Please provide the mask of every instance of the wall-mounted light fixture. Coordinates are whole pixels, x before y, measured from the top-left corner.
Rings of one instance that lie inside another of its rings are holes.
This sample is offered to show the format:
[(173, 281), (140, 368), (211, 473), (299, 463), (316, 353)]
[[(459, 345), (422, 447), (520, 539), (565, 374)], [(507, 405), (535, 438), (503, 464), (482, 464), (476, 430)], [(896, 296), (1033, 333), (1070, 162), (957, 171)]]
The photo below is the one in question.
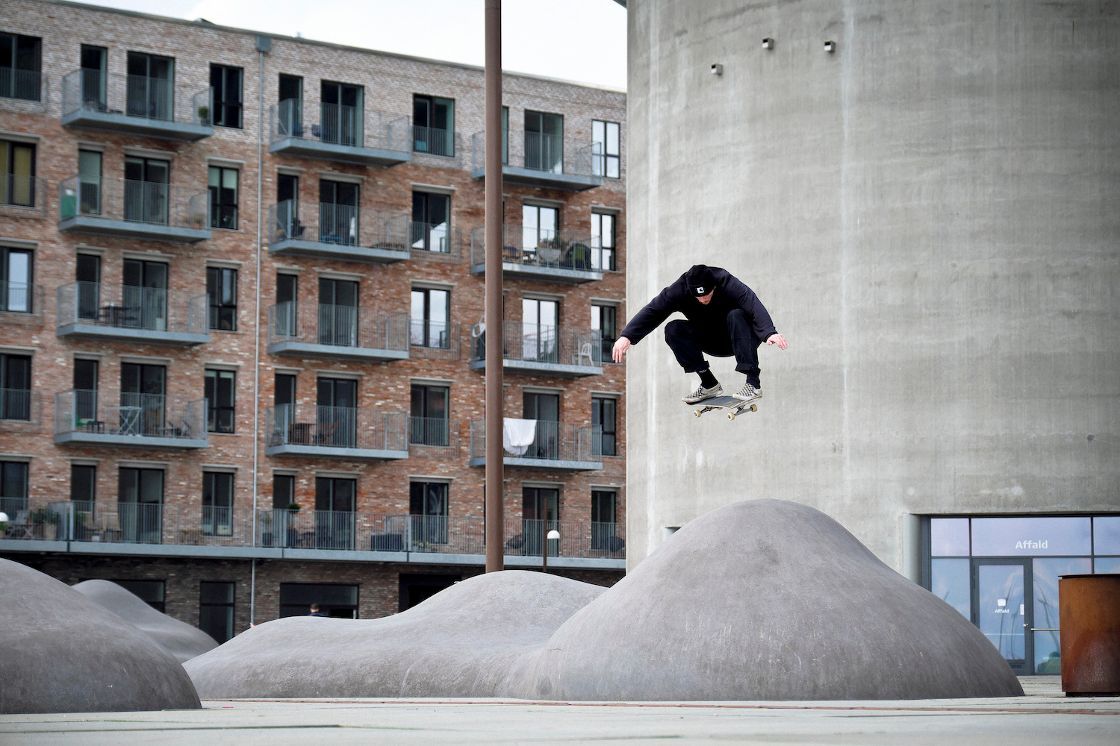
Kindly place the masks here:
[(712, 75), (721, 76), (723, 73), (723, 64), (716, 63), (711, 65), (710, 71)]
[(769, 50), (773, 49), (774, 45), (774, 40), (768, 37), (762, 39), (762, 45), (763, 49)]
[(824, 48), (826, 52), (831, 54), (835, 51), (836, 47), (836, 43), (830, 40), (824, 42)]

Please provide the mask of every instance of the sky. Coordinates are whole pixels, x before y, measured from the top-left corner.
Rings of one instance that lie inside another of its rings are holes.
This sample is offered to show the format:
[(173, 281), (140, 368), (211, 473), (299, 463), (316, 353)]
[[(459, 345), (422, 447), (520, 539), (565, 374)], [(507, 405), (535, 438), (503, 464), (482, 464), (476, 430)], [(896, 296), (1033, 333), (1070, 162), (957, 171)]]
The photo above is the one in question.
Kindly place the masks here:
[[(304, 38), (481, 66), (484, 62), (484, 0), (82, 0), (91, 4), (193, 20), (201, 17), (216, 24)], [(625, 90), (626, 84), (626, 10), (613, 0), (502, 0), (502, 59), (503, 69)]]

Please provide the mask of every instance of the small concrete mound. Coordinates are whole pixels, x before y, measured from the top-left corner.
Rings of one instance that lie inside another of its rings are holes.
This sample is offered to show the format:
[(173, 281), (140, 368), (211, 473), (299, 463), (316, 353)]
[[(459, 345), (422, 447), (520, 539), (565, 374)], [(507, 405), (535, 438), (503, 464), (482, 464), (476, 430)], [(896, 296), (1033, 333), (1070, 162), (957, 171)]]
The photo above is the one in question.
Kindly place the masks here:
[(135, 627), (63, 583), (19, 563), (0, 559), (0, 650), (0, 714), (199, 709), (201, 704), (192, 684), (179, 662)]
[(410, 610), (385, 618), (369, 620), (343, 620), (307, 617), (290, 617), (259, 625), (184, 665), (203, 699), (259, 697), (492, 697), (516, 658), (548, 639), (560, 624), (607, 589), (548, 574), (524, 571), (505, 571), (472, 577), (441, 592)]
[(100, 580), (90, 580), (75, 584), (72, 588), (100, 606), (113, 613), (146, 634), (157, 644), (182, 663), (217, 647), (217, 642), (200, 629), (158, 611), (131, 592), (112, 581)]
[(995, 697), (1023, 695), (1019, 682), (993, 645), (970, 622), (938, 598), (887, 567), (837, 522), (813, 508), (791, 502), (761, 500), (732, 504), (699, 517), (681, 529), (623, 580), (567, 620), (546, 643), (516, 663), (501, 693), (507, 696), (569, 700), (824, 700)]

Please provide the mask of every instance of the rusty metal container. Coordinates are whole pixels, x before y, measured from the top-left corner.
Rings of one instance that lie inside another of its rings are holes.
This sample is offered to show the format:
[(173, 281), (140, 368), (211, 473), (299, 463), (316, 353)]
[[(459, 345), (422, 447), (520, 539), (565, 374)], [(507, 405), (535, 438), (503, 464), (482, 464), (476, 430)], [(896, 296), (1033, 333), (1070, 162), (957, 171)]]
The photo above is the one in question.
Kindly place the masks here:
[(1064, 575), (1059, 580), (1060, 649), (1062, 690), (1069, 696), (1120, 695), (1120, 574)]

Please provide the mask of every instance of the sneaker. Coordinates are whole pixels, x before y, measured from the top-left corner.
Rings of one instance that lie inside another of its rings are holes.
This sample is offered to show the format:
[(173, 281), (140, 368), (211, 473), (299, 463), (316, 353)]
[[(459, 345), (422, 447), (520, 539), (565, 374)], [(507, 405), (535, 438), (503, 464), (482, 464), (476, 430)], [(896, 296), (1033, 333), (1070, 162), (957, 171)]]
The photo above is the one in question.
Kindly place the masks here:
[(682, 401), (687, 404), (694, 404), (707, 399), (721, 395), (723, 391), (721, 384), (717, 383), (712, 388), (706, 388), (701, 384), (698, 389), (687, 396), (683, 397)]
[(731, 395), (746, 402), (752, 402), (762, 398), (762, 392), (748, 382), (744, 382), (743, 387)]

